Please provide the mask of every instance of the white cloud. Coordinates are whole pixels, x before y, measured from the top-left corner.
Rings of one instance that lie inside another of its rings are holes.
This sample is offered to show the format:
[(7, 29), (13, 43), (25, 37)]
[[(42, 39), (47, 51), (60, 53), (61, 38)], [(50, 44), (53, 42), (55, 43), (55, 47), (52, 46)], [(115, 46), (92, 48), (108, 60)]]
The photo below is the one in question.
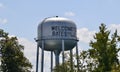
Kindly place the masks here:
[[(35, 62), (35, 60), (36, 56), (35, 58), (36, 54), (35, 56), (36, 52), (36, 44), (24, 38), (18, 38), (19, 43), (24, 46), (24, 53), (25, 55), (30, 61), (33, 65), (34, 66), (35, 66), (34, 64)], [(35, 69), (35, 67), (32, 68)]]
[(1, 2), (0, 4), (0, 8), (3, 8), (4, 6)]
[[(5, 24), (9, 21), (5, 18), (1, 18), (0, 16), (0, 24)], [(4, 8), (5, 7), (4, 4), (0, 3), (0, 9)]]
[(90, 31), (86, 28), (81, 28), (77, 30), (77, 37), (80, 39), (78, 40), (85, 43), (89, 43), (91, 39), (92, 41), (93, 39), (93, 37), (96, 31)]
[[(80, 39), (78, 40), (85, 43), (89, 43), (91, 39), (92, 40), (93, 40), (93, 36), (94, 36), (96, 31), (90, 31), (86, 28), (81, 28), (77, 30), (77, 37)], [(107, 29), (111, 31), (111, 35), (112, 34), (116, 31), (114, 30), (117, 30), (119, 35), (120, 35), (120, 24), (109, 24), (111, 25), (107, 26), (109, 28)]]
[(108, 28), (112, 33), (116, 31), (114, 30), (117, 30), (119, 35), (120, 35), (120, 24), (112, 24), (108, 26)]
[[(36, 53), (37, 47), (37, 43), (31, 41), (25, 38), (18, 38), (19, 43), (24, 46), (24, 53), (25, 55), (29, 60), (32, 64), (33, 65), (33, 69), (35, 72), (36, 62)], [(50, 70), (50, 52), (47, 51), (47, 53), (45, 50), (44, 55), (44, 68), (47, 68), (43, 70), (45, 70), (45, 72), (49, 72)], [(39, 49), (39, 68), (40, 68), (41, 60), (41, 49)], [(39, 69), (39, 70), (40, 70), (40, 69)]]
[(68, 16), (75, 16), (75, 13), (71, 12), (65, 12), (65, 14), (63, 15)]
[[(93, 37), (96, 31), (90, 31), (86, 28), (81, 28), (77, 30), (77, 37), (80, 39), (78, 40), (85, 43), (89, 43), (91, 39), (92, 41), (93, 39)], [(111, 34), (113, 34), (117, 28), (117, 30), (119, 35), (120, 35), (120, 24), (109, 24), (111, 25), (107, 26), (109, 28), (107, 29), (111, 31)]]
[[(120, 34), (120, 24), (112, 24), (108, 26), (108, 29), (111, 31), (112, 35), (115, 31), (116, 29), (119, 36)], [(118, 58), (120, 61), (120, 52), (118, 52)]]
[(6, 24), (8, 21), (6, 18), (0, 18), (0, 24)]

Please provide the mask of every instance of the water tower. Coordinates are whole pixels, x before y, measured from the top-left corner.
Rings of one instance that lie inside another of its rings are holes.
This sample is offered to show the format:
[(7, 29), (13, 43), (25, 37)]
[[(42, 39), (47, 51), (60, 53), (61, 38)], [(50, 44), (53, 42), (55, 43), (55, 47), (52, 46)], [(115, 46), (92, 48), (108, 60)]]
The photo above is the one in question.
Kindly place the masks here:
[[(55, 65), (59, 65), (59, 56), (62, 51), (62, 61), (64, 64), (64, 51), (66, 51), (70, 50), (70, 54), (72, 55), (72, 50), (75, 46), (76, 48), (76, 53), (78, 56), (78, 49), (77, 44), (78, 40), (76, 34), (76, 26), (74, 22), (66, 18), (63, 18), (61, 17), (56, 16), (54, 17), (45, 18), (38, 26), (38, 35), (36, 40), (37, 44), (37, 52), (36, 67), (36, 72), (38, 72), (38, 68), (39, 56), (39, 48), (41, 48), (41, 72), (44, 72), (44, 51), (51, 51), (51, 72), (52, 72), (53, 66), (53, 51), (55, 55)], [(72, 62), (72, 58), (71, 56), (71, 60)], [(71, 67), (72, 69), (72, 65), (71, 63)], [(78, 63), (78, 58), (77, 61)]]

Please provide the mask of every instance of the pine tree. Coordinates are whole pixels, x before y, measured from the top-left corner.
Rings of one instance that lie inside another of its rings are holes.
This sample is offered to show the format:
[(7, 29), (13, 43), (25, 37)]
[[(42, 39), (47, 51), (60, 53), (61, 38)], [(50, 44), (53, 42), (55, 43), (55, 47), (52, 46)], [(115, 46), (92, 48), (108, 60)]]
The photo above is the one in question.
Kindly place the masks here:
[(97, 33), (96, 33), (94, 37), (95, 41), (91, 41), (90, 46), (93, 48), (89, 49), (90, 55), (92, 58), (97, 59), (98, 63), (98, 67), (93, 71), (99, 72), (103, 72), (110, 71), (112, 70), (112, 66), (115, 66), (113, 65), (117, 66), (119, 65), (119, 61), (118, 56), (119, 48), (117, 48), (117, 43), (119, 42), (118, 40), (119, 36), (117, 34), (117, 29), (115, 32), (111, 37), (110, 39), (110, 31), (108, 30), (107, 29), (105, 25), (103, 24), (101, 24), (101, 26), (99, 28), (100, 31)]

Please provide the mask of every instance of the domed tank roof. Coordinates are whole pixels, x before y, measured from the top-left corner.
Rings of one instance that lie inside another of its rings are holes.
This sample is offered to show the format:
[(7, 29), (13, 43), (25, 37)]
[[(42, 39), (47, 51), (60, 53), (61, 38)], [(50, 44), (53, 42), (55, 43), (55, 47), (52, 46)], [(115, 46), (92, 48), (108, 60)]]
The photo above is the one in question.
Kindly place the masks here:
[(64, 40), (65, 42), (65, 50), (69, 50), (71, 49), (76, 45), (77, 41), (76, 31), (76, 27), (75, 23), (71, 20), (66, 18), (56, 16), (56, 17), (45, 18), (39, 25), (38, 28), (38, 38), (39, 42), (38, 42), (41, 47), (41, 41), (44, 40), (45, 42), (45, 47), (44, 49), (49, 51), (58, 49), (61, 50), (61, 41)]
[(53, 20), (60, 21), (71, 21), (72, 22), (72, 20), (69, 20), (71, 19), (61, 17), (55, 16), (56, 17), (51, 17), (45, 18), (45, 21), (55, 21)]

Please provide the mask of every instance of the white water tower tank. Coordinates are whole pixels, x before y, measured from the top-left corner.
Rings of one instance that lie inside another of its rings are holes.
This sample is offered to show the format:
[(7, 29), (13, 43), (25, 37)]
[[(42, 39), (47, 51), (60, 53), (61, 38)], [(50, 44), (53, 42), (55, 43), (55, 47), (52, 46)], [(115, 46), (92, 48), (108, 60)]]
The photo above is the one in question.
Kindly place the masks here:
[(77, 29), (75, 23), (71, 20), (69, 19), (56, 16), (57, 17), (52, 17), (44, 19), (39, 25), (38, 28), (38, 38), (37, 36), (38, 40), (38, 44), (41, 48), (42, 44), (42, 40), (44, 40), (44, 50), (51, 51), (57, 50), (62, 51), (62, 40), (64, 40), (65, 50), (66, 52), (66, 50), (70, 50), (74, 48), (74, 47), (77, 43), (77, 39), (76, 30)]

